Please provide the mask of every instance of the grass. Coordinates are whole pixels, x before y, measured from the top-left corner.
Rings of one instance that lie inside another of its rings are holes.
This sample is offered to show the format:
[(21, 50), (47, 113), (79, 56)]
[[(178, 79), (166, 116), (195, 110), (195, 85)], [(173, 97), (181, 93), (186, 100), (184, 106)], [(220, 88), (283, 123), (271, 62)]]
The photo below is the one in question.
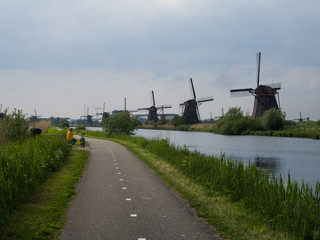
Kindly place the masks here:
[(308, 121), (305, 121), (301, 122), (297, 122), (296, 124), (288, 126), (285, 126), (283, 129), (275, 131), (253, 131), (249, 133), (252, 135), (272, 136), (287, 137), (308, 138), (315, 139), (320, 139), (320, 122)]
[(64, 163), (66, 157), (70, 151), (70, 149), (66, 144), (64, 139), (51, 136), (38, 136), (38, 137), (26, 139), (23, 141), (15, 142), (11, 142), (1, 147), (0, 156), (0, 225), (5, 222), (6, 217), (12, 208), (13, 209), (36, 189), (47, 177), (50, 173), (58, 170)]
[(13, 211), (11, 213), (7, 220), (6, 224), (1, 226), (0, 233), (0, 239), (4, 240), (15, 239), (57, 239), (59, 235), (59, 230), (63, 227), (65, 220), (64, 215), (69, 206), (70, 201), (75, 193), (75, 188), (78, 181), (81, 176), (90, 153), (88, 151), (74, 150), (59, 171), (50, 174), (47, 180), (21, 205)]

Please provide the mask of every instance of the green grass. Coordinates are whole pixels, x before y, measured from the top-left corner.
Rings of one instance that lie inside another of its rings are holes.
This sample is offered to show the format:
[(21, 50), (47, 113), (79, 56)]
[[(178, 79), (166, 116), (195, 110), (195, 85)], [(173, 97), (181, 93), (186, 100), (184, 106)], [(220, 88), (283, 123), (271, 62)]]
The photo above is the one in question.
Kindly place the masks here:
[(7, 216), (11, 209), (15, 208), (22, 201), (31, 194), (47, 177), (50, 173), (58, 170), (64, 163), (66, 157), (70, 151), (70, 148), (66, 145), (65, 140), (57, 137), (49, 136), (38, 136), (38, 137), (26, 139), (24, 141), (16, 142), (12, 142), (0, 147), (0, 210), (0, 225), (4, 223)]
[(310, 121), (306, 121), (302, 122), (297, 122), (297, 123), (293, 125), (285, 126), (284, 129), (279, 130), (275, 131), (253, 131), (249, 133), (252, 135), (272, 136), (287, 137), (308, 138), (315, 139), (320, 139), (320, 125), (318, 120), (318, 122)]
[(75, 193), (75, 188), (78, 181), (81, 176), (90, 153), (87, 151), (78, 151), (74, 150), (63, 165), (58, 172), (51, 173), (47, 180), (21, 205), (13, 211), (11, 213), (7, 220), (6, 224), (1, 226), (0, 231), (0, 239), (56, 239), (59, 235), (59, 231), (63, 227), (65, 220), (64, 215), (69, 206), (71, 200)]

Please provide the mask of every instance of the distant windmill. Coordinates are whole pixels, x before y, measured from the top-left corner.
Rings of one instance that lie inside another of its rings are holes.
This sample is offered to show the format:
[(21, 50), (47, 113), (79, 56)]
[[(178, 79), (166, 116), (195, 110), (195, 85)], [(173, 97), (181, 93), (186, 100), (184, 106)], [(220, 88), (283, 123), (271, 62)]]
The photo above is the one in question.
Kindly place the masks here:
[(94, 116), (90, 115), (89, 114), (89, 107), (87, 107), (87, 113), (86, 111), (84, 116), (82, 116), (80, 117), (86, 118), (86, 126), (92, 126), (93, 124), (92, 117)]
[(109, 117), (111, 115), (109, 113), (105, 111), (105, 103), (104, 101), (102, 116), (102, 121), (103, 121)]
[(302, 114), (300, 111), (300, 118), (298, 119), (293, 119), (300, 122), (305, 120), (308, 121), (309, 121), (309, 117), (303, 118), (302, 119)]
[(152, 121), (157, 122), (158, 120), (158, 109), (164, 113), (164, 109), (168, 108), (172, 108), (171, 107), (170, 105), (164, 105), (157, 107), (156, 108), (155, 101), (154, 92), (152, 89), (151, 94), (151, 100), (152, 106), (148, 108), (138, 108), (138, 110), (148, 110), (148, 116), (147, 121)]
[(36, 108), (35, 111), (35, 115), (31, 115), (30, 119), (33, 123), (34, 122), (38, 121), (38, 117), (39, 118), (42, 116), (38, 116), (37, 113)]
[(212, 101), (214, 100), (212, 96), (201, 98), (197, 100), (195, 91), (193, 83), (192, 78), (190, 78), (190, 86), (192, 95), (192, 99), (190, 99), (179, 105), (182, 107), (183, 107), (183, 115), (186, 121), (186, 124), (190, 124), (199, 123), (200, 119), (200, 117), (198, 107), (204, 102)]
[[(101, 108), (97, 106), (96, 109), (97, 113), (95, 114), (98, 116), (98, 120), (101, 120), (102, 122), (111, 115), (107, 112), (105, 112), (105, 103), (104, 101), (103, 108)], [(100, 114), (102, 117), (103, 118), (99, 118)], [(99, 112), (99, 110), (102, 110), (102, 112)]]
[[(281, 83), (275, 83), (263, 85), (260, 85), (260, 67), (261, 57), (261, 53), (260, 51), (257, 55), (258, 62), (257, 67), (257, 86), (254, 90), (253, 88), (237, 89), (230, 90), (230, 96), (233, 97), (252, 95), (255, 97), (254, 106), (252, 116), (253, 118), (257, 118), (263, 115), (265, 111), (272, 108), (276, 108), (276, 109), (280, 108), (279, 94), (277, 90), (281, 90)], [(278, 99), (279, 105), (278, 104), (275, 96), (276, 94), (278, 95)]]
[(127, 107), (127, 100), (128, 99), (124, 98), (124, 111), (127, 112), (131, 113), (132, 112), (136, 112), (139, 110), (128, 110)]

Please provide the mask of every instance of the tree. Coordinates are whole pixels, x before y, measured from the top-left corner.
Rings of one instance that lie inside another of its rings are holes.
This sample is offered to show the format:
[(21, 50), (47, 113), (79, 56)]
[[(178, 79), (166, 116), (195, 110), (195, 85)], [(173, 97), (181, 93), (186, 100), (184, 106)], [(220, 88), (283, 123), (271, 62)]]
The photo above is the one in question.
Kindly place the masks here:
[(135, 116), (131, 116), (129, 112), (124, 111), (114, 116), (112, 116), (106, 119), (103, 124), (103, 128), (107, 134), (118, 134), (133, 135), (134, 131), (140, 124), (139, 119)]

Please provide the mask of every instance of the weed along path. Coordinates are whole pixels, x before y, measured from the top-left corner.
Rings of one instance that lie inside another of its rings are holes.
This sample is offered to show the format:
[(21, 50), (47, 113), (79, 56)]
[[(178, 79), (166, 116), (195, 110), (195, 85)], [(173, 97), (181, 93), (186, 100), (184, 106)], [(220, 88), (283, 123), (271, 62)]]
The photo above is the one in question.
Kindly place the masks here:
[(61, 239), (95, 239), (118, 240), (146, 240), (199, 239), (218, 239), (212, 231), (212, 228), (196, 215), (184, 200), (180, 199), (177, 194), (170, 189), (140, 160), (125, 148), (119, 144), (110, 141), (93, 139), (87, 139), (91, 147), (91, 155), (83, 177), (80, 181), (77, 190), (77, 196), (74, 201), (69, 212), (66, 225), (61, 234)]

